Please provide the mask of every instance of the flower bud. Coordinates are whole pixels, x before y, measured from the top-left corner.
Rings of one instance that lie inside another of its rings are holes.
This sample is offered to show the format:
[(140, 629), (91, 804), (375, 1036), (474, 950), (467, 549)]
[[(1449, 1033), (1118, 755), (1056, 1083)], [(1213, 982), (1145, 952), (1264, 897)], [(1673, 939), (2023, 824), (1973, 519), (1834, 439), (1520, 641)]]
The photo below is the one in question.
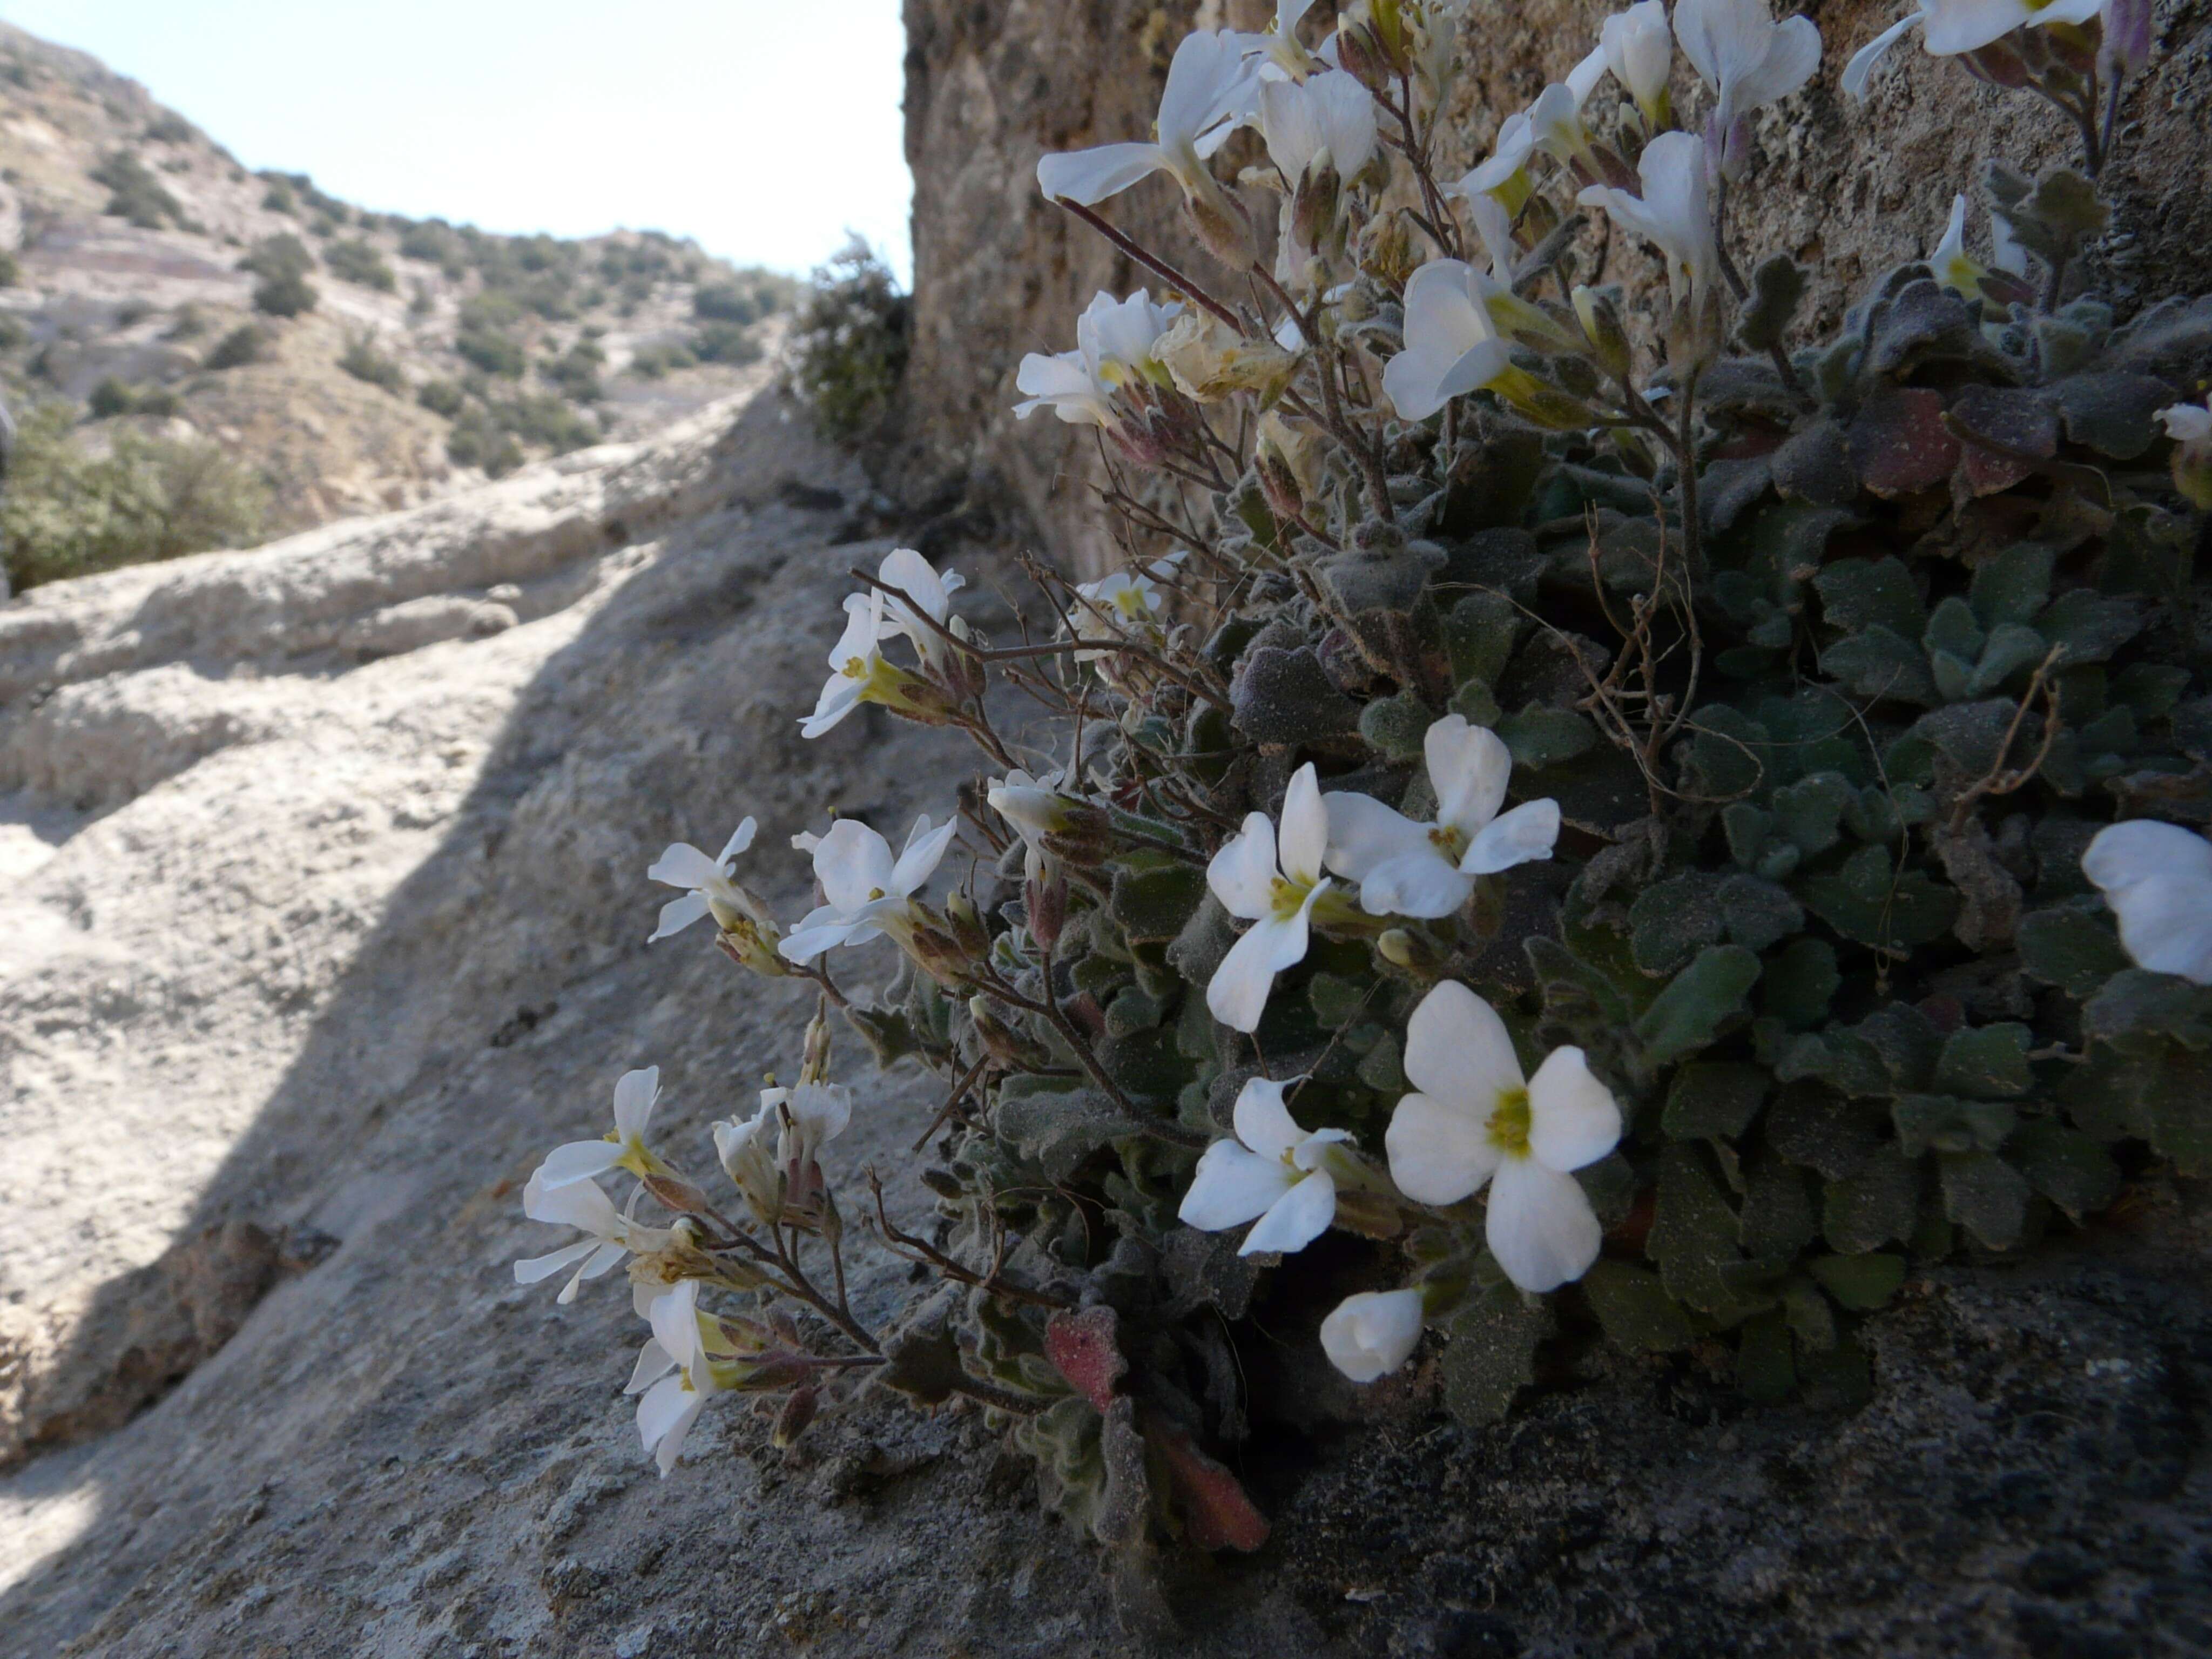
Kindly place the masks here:
[(787, 1398), (778, 1413), (771, 1437), (772, 1443), (778, 1450), (788, 1449), (805, 1430), (815, 1416), (818, 1403), (817, 1391), (810, 1384), (794, 1389)]
[(1279, 522), (1290, 522), (1303, 516), (1305, 506), (1296, 476), (1280, 453), (1263, 439), (1255, 455), (1255, 468), (1261, 491), (1271, 512)]
[(2179, 404), (2160, 411), (2159, 416), (2175, 445), (2171, 465), (2176, 488), (2199, 509), (2212, 512), (2212, 410), (2202, 405)]
[(1410, 974), (1426, 978), (1440, 977), (1444, 963), (1440, 951), (1425, 935), (1408, 929), (1393, 927), (1382, 933), (1374, 944), (1377, 954), (1383, 961)]
[(1194, 309), (1179, 318), (1158, 343), (1158, 355), (1180, 392), (1200, 403), (1217, 403), (1243, 390), (1255, 392), (1263, 406), (1273, 404), (1297, 373), (1297, 359), (1272, 340), (1252, 343), (1209, 313)]
[(1066, 919), (1068, 890), (1066, 878), (1056, 872), (1030, 878), (1025, 884), (1024, 898), (1030, 932), (1043, 948), (1049, 950), (1056, 945)]
[(1593, 356), (1603, 370), (1617, 380), (1628, 380), (1632, 370), (1632, 349), (1613, 294), (1578, 285), (1571, 291), (1572, 304)]
[(1293, 239), (1297, 246), (1322, 252), (1328, 251), (1336, 240), (1342, 183), (1325, 147), (1297, 182), (1292, 199), (1291, 219)]
[(2107, 0), (2101, 20), (2103, 33), (2099, 58), (2100, 74), (2114, 90), (2147, 65), (2152, 48), (2153, 12), (2151, 0)]
[(751, 971), (767, 977), (787, 976), (793, 969), (776, 948), (782, 933), (772, 921), (763, 925), (744, 916), (734, 916), (732, 925), (723, 927), (716, 939), (719, 945), (732, 959)]
[(678, 1212), (703, 1212), (708, 1206), (707, 1195), (695, 1184), (672, 1171), (647, 1174), (640, 1178), (644, 1188), (654, 1199), (671, 1210)]

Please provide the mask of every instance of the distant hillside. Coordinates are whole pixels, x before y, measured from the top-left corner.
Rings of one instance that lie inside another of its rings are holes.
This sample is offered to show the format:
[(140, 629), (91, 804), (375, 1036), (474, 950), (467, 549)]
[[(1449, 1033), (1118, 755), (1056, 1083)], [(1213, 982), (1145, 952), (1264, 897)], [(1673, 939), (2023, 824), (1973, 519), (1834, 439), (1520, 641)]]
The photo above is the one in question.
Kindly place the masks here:
[(656, 231), (577, 240), (510, 236), (359, 209), (322, 192), (307, 175), (250, 172), (191, 123), (94, 59), (0, 24), (0, 387), (17, 414), (48, 404), (40, 439), (71, 445), (69, 457), (185, 453), (195, 439), (211, 441), (258, 480), (259, 534), (274, 535), (353, 513), (404, 505), (538, 456), (647, 432), (752, 381), (799, 285), (778, 273), (736, 268)]

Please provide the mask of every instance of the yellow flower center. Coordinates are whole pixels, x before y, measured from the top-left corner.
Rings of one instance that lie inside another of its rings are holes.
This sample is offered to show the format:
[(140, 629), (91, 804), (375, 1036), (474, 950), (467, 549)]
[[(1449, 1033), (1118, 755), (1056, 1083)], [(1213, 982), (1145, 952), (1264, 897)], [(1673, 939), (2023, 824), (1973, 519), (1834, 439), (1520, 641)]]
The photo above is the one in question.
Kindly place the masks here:
[(1487, 1121), (1486, 1131), (1490, 1143), (1509, 1157), (1527, 1158), (1532, 1112), (1525, 1087), (1500, 1091), (1496, 1107)]
[(1454, 826), (1438, 824), (1429, 830), (1429, 839), (1444, 858), (1455, 866), (1467, 850), (1468, 838)]
[(1270, 908), (1274, 919), (1286, 921), (1296, 915), (1302, 908), (1310, 890), (1310, 885), (1278, 876), (1270, 884)]

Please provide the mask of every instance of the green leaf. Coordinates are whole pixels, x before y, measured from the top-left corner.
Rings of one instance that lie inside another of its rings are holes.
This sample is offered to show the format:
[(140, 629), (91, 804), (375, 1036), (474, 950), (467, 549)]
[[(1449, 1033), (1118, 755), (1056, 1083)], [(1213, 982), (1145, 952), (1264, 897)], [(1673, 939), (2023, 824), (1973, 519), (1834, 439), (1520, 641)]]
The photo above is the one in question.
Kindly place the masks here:
[(1424, 736), (1436, 717), (1420, 698), (1408, 691), (1368, 703), (1359, 715), (1358, 728), (1362, 738), (1388, 761), (1400, 763), (1416, 759), (1422, 754)]
[(2062, 661), (2069, 666), (2104, 662), (2140, 630), (2143, 621), (2136, 607), (2127, 599), (2105, 597), (2088, 588), (2078, 588), (2061, 595), (2034, 621), (2037, 636), (2063, 648)]
[(1970, 1231), (1987, 1249), (2008, 1250), (2019, 1243), (2024, 1225), (2030, 1188), (2026, 1179), (2002, 1158), (1988, 1151), (1940, 1154), (1939, 1160), (1947, 1217)]
[(1325, 1030), (1338, 1031), (1352, 1024), (1364, 1012), (1368, 994), (1367, 988), (1331, 973), (1317, 972), (1308, 985), (1308, 996), (1319, 1024)]
[(1506, 593), (1486, 592), (1465, 594), (1444, 617), (1444, 637), (1455, 684), (1475, 680), (1494, 687), (1510, 658), (1522, 622), (1519, 609)]
[(2033, 621), (2048, 600), (2057, 550), (2046, 544), (2027, 542), (2014, 544), (1977, 568), (1970, 588), (1971, 611), (1984, 629), (1992, 629), (2003, 623), (2026, 624)]
[(2021, 1124), (2004, 1149), (2007, 1157), (2033, 1186), (2076, 1222), (2109, 1205), (2118, 1192), (2121, 1177), (2118, 1166), (2103, 1146), (2081, 1131), (2050, 1119), (2034, 1119)]
[(1115, 870), (1109, 911), (1128, 940), (1141, 943), (1173, 940), (1187, 927), (1207, 896), (1205, 871), (1198, 866), (1176, 861), (1163, 861), (1147, 868), (1130, 865)]
[(2033, 1080), (2027, 1054), (2032, 1035), (2026, 1024), (2007, 1023), (1957, 1030), (1946, 1038), (1931, 1080), (1934, 1089), (1985, 1099), (2013, 1098), (2027, 1092)]
[(1771, 1148), (1759, 1148), (1746, 1165), (1744, 1194), (1739, 1212), (1741, 1243), (1747, 1253), (1760, 1261), (1784, 1262), (1793, 1259), (1818, 1237), (1819, 1227), (1803, 1174)]
[(1935, 941), (1949, 931), (1957, 914), (1959, 897), (1955, 890), (1939, 885), (1917, 868), (1896, 875), (1889, 850), (1885, 845), (1863, 847), (1836, 870), (1805, 877), (1798, 884), (1799, 895), (1814, 915), (1848, 939), (1864, 945), (1900, 952)]
[(1893, 700), (1931, 707), (1942, 700), (1922, 647), (1884, 624), (1875, 624), (1826, 647), (1821, 654), (1820, 667), (1856, 696), (1877, 700)]
[(1728, 1023), (1746, 1012), (1744, 999), (1760, 974), (1759, 958), (1741, 946), (1729, 945), (1706, 948), (1663, 989), (1634, 1027), (1643, 1044), (1646, 1063), (1655, 1066), (1668, 1064), (1711, 1044)]
[(1728, 1324), (1741, 1320), (1761, 1304), (1742, 1298), (1724, 1272), (1740, 1265), (1738, 1218), (1692, 1147), (1677, 1146), (1667, 1148), (1661, 1158), (1654, 1218), (1645, 1249), (1659, 1263), (1665, 1288), (1676, 1299)]
[(1745, 301), (1737, 319), (1737, 336), (1747, 352), (1759, 355), (1781, 343), (1806, 289), (1806, 273), (1785, 254), (1778, 252), (1760, 263), (1751, 275), (1751, 297)]
[(2156, 1053), (2164, 1037), (2195, 1051), (2212, 1047), (2212, 991), (2176, 976), (2130, 968), (2114, 975), (2082, 1011), (2084, 1035), (2136, 1053)]
[(1656, 1273), (1626, 1262), (1603, 1259), (1594, 1264), (1580, 1283), (1611, 1342), (1629, 1352), (1659, 1352), (1675, 1351), (1688, 1346), (1694, 1336), (1686, 1318)]
[(1636, 897), (1629, 910), (1632, 954), (1638, 968), (1650, 974), (1673, 973), (1705, 945), (1720, 942), (1726, 922), (1718, 902), (1719, 881), (1711, 874), (1697, 871), (1650, 885)]
[(1553, 1316), (1547, 1304), (1525, 1302), (1516, 1293), (1507, 1290), (1473, 1297), (1445, 1328), (1449, 1341), (1440, 1366), (1446, 1407), (1460, 1423), (1476, 1426), (1501, 1420), (1510, 1410), (1516, 1390), (1534, 1382), (1534, 1350), (1553, 1328)]
[(1892, 1146), (1869, 1156), (1851, 1176), (1829, 1183), (1824, 1197), (1823, 1231), (1831, 1247), (1841, 1254), (1858, 1255), (1892, 1242), (1909, 1240), (1916, 1224), (1921, 1182), (1918, 1166)]
[(1784, 888), (1758, 877), (1738, 874), (1723, 878), (1718, 889), (1718, 902), (1730, 941), (1755, 952), (1766, 950), (1803, 927), (1804, 912)]
[(1749, 793), (1761, 782), (1771, 734), (1758, 721), (1724, 703), (1712, 703), (1695, 711), (1687, 765), (1689, 784), (1698, 793), (1711, 799), (1724, 800)]
[(2016, 1114), (2014, 1107), (2004, 1102), (1963, 1099), (1949, 1096), (1910, 1094), (1899, 1097), (1892, 1111), (1901, 1149), (1907, 1157), (1917, 1157), (1931, 1148), (1940, 1152), (1993, 1151), (2002, 1146), (2014, 1127)]
[(1854, 1312), (1871, 1311), (1885, 1304), (1902, 1284), (1906, 1262), (1901, 1255), (1886, 1253), (1869, 1253), (1853, 1255), (1830, 1255), (1815, 1259), (1807, 1265), (1811, 1273), (1841, 1306)]
[(1793, 1278), (1784, 1294), (1784, 1313), (1791, 1332), (1802, 1347), (1823, 1352), (1833, 1347), (1838, 1337), (1833, 1311), (1819, 1286), (1808, 1279)]
[(1737, 1352), (1735, 1370), (1738, 1386), (1747, 1398), (1759, 1404), (1773, 1405), (1787, 1400), (1796, 1390), (1796, 1380), (1790, 1330), (1783, 1313), (1778, 1309), (1750, 1320), (1744, 1328)]
[(1516, 765), (1538, 771), (1577, 757), (1592, 748), (1599, 741), (1596, 731), (1584, 717), (1571, 710), (1546, 708), (1533, 702), (1517, 714), (1507, 715), (1498, 723), (1497, 734), (1504, 740)]
[(1841, 983), (1834, 947), (1823, 939), (1801, 937), (1765, 963), (1760, 1000), (1765, 1012), (1794, 1030), (1806, 1030), (1826, 1019), (1832, 997)]
[(2101, 918), (2072, 908), (2059, 907), (2037, 911), (2022, 919), (2015, 939), (2024, 972), (2034, 979), (2059, 987), (2078, 1000), (2092, 999), (2112, 976), (2128, 970), (2131, 964), (2110, 924)]
[(1053, 1180), (1066, 1180), (1094, 1150), (1138, 1130), (1106, 1095), (1092, 1089), (1044, 1086), (1061, 1081), (1018, 1074), (1000, 1085), (993, 1123), (995, 1133), (1042, 1167)]
[(1905, 563), (1893, 555), (1875, 561), (1858, 558), (1840, 559), (1823, 566), (1813, 584), (1821, 598), (1826, 618), (1842, 635), (1856, 635), (1879, 624), (1903, 639), (1917, 638), (1927, 624), (1924, 605)]
[(1839, 773), (1821, 770), (1772, 792), (1771, 805), (1778, 831), (1794, 843), (1802, 856), (1811, 858), (1835, 845), (1839, 836), (1839, 821), (1856, 793), (1850, 782)]
[(1360, 1082), (1384, 1095), (1403, 1092), (1409, 1085), (1404, 1074), (1399, 1040), (1395, 1032), (1385, 1032), (1358, 1063), (1355, 1073)]
[(1735, 1139), (1743, 1134), (1766, 1097), (1767, 1079), (1759, 1067), (1735, 1062), (1693, 1062), (1679, 1067), (1669, 1086), (1662, 1115), (1662, 1131), (1670, 1139)]

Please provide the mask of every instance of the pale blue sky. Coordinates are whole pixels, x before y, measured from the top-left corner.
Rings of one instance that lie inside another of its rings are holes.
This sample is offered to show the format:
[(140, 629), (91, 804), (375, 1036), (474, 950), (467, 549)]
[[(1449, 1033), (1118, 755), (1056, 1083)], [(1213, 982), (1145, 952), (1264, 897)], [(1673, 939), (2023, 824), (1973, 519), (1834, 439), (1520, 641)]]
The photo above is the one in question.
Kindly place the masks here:
[(88, 50), (194, 121), (252, 167), (308, 172), (330, 193), (375, 210), (472, 222), (495, 231), (585, 234), (623, 225), (693, 236), (713, 253), (801, 272), (836, 250), (848, 227), (866, 235), (907, 276), (909, 183), (902, 150), (902, 34), (898, 1), (618, 0), (0, 0), (0, 17), (53, 41)]

